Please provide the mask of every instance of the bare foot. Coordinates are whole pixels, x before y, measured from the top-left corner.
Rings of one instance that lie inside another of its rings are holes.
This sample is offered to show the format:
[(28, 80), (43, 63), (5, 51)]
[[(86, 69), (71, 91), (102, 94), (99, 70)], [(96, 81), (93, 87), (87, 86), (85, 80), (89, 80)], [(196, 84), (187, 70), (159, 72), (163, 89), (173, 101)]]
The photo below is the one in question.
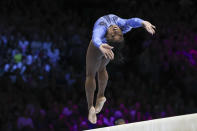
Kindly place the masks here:
[(89, 110), (88, 120), (93, 124), (96, 124), (97, 120), (96, 111), (95, 113), (95, 108), (92, 106)]
[(99, 98), (97, 99), (95, 109), (96, 113), (99, 113), (101, 111), (106, 100), (106, 98), (104, 97)]

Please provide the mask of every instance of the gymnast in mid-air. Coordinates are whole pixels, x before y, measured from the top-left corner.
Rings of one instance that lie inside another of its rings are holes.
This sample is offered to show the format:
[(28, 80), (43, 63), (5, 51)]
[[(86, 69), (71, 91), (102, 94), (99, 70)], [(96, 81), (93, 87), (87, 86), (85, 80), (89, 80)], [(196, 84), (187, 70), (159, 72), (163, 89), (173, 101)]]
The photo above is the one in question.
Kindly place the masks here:
[[(93, 29), (92, 38), (90, 42), (87, 50), (86, 59), (86, 75), (85, 88), (89, 114), (88, 115), (88, 119), (92, 124), (96, 124), (97, 120), (97, 118), (96, 114), (100, 112), (106, 100), (106, 98), (104, 95), (105, 89), (107, 85), (108, 78), (108, 74), (106, 68), (107, 64), (111, 61), (121, 61), (122, 59), (121, 54), (121, 50), (124, 45), (124, 39), (123, 34), (127, 33), (128, 32), (133, 28), (144, 27), (149, 33), (153, 35), (155, 32), (155, 26), (150, 23), (150, 22), (137, 18), (124, 19), (119, 17), (119, 16), (113, 14), (109, 14), (101, 17), (95, 22)], [(98, 83), (98, 91), (96, 100), (96, 104), (94, 107), (93, 103), (94, 99), (94, 94), (96, 87), (96, 81), (95, 79), (97, 73)]]

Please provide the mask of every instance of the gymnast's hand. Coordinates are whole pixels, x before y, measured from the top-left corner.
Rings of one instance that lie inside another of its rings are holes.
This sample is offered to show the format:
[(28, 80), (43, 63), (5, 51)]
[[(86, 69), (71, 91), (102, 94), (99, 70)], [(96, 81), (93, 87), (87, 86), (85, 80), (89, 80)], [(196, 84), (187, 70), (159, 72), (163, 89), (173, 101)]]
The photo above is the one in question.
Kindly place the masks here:
[(102, 44), (101, 44), (99, 48), (101, 52), (102, 52), (106, 59), (108, 59), (113, 60), (114, 58), (114, 54), (112, 50), (114, 47), (107, 45), (109, 44), (104, 43)]
[(145, 29), (151, 34), (153, 34), (151, 35), (155, 34), (155, 31), (156, 27), (149, 22), (147, 21), (143, 21), (142, 24)]

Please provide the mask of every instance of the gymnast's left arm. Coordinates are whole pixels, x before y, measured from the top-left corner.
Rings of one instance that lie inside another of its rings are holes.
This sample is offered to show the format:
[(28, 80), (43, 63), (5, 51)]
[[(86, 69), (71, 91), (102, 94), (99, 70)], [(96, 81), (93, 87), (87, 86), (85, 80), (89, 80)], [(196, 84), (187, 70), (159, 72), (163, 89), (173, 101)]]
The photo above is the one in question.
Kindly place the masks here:
[(153, 35), (154, 33), (155, 35), (155, 31), (156, 27), (149, 22), (141, 19), (139, 18), (130, 18), (132, 19), (128, 19), (126, 22), (127, 24), (134, 28), (140, 27), (144, 27), (149, 33)]
[(124, 19), (120, 18), (118, 19), (119, 23), (121, 23), (125, 26), (129, 26), (133, 28), (144, 27), (149, 33), (153, 35), (154, 33), (155, 35), (155, 29), (157, 28), (148, 21), (146, 21), (142, 19), (135, 17), (137, 18)]

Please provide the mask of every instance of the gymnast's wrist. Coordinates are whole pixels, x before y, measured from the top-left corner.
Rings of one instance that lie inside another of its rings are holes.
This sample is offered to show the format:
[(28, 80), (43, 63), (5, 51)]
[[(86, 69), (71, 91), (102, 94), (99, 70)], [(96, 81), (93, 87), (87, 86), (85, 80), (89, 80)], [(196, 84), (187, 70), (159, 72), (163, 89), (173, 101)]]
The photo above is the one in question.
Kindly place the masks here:
[(145, 21), (142, 21), (141, 23), (142, 27), (145, 27)]

